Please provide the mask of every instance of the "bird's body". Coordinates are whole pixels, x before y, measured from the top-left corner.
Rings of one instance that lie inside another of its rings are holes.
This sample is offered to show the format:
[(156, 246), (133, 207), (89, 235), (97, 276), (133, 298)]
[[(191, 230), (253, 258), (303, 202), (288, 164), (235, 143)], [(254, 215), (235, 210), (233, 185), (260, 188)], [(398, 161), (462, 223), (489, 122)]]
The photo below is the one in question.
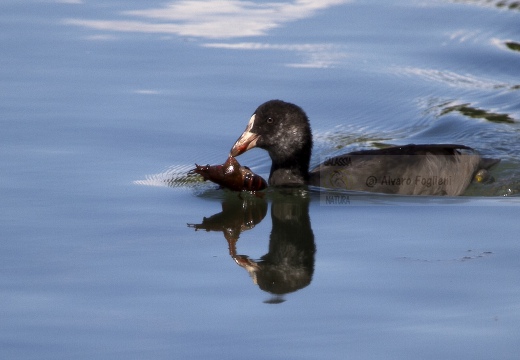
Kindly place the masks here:
[(463, 145), (447, 144), (435, 144), (395, 146), (382, 149), (357, 151), (331, 158), (309, 171), (312, 146), (312, 135), (309, 120), (304, 111), (296, 105), (278, 100), (271, 100), (259, 106), (250, 119), (246, 129), (233, 146), (230, 155), (236, 156), (254, 147), (258, 147), (267, 150), (272, 161), (269, 182), (270, 186), (296, 186), (308, 184), (328, 188), (339, 188), (357, 191), (365, 191), (409, 195), (447, 195), (452, 196), (461, 195), (469, 185), (477, 172), (482, 169), (487, 169), (500, 160), (482, 158), (474, 149)]

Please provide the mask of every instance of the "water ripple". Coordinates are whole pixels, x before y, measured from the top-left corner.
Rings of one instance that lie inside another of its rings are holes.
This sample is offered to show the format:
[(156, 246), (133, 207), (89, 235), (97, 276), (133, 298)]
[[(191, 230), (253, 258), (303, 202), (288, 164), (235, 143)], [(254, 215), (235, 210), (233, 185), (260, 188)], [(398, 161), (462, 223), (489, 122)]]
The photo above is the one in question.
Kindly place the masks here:
[(235, 38), (266, 35), (267, 32), (288, 22), (299, 20), (313, 16), (318, 11), (349, 2), (348, 0), (325, 0), (317, 1), (299, 0), (291, 2), (273, 2), (256, 4), (252, 2), (231, 0), (222, 0), (218, 1), (186, 1), (170, 2), (162, 7), (127, 11), (121, 12), (122, 16), (128, 16), (133, 20), (105, 20), (72, 18), (64, 20), (65, 24), (87, 27), (92, 29), (110, 31), (173, 34), (214, 39), (219, 38)]

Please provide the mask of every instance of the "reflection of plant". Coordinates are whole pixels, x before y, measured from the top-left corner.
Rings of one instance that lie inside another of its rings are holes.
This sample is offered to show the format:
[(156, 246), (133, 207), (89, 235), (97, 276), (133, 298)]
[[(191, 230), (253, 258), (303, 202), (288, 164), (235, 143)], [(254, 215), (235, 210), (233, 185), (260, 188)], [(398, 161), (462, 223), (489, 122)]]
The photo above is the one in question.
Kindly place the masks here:
[(501, 0), (497, 1), (489, 0), (457, 0), (454, 2), (473, 3), (485, 5), (490, 5), (495, 6), (502, 9), (516, 10), (520, 10), (520, 1), (513, 1)]
[(440, 115), (444, 115), (454, 111), (457, 111), (463, 115), (470, 117), (470, 118), (483, 119), (496, 123), (513, 123), (517, 122), (507, 114), (495, 113), (473, 107), (468, 104), (461, 104), (459, 105), (446, 106), (442, 111)]
[(228, 192), (222, 204), (222, 211), (209, 217), (204, 217), (201, 223), (197, 224), (188, 224), (186, 226), (199, 230), (222, 232), (225, 238), (228, 242), (229, 250), (232, 256), (236, 254), (236, 244), (242, 232), (253, 229), (259, 223), (263, 220), (267, 212), (267, 204), (264, 199), (253, 196), (246, 198), (239, 196), (235, 193)]
[(515, 42), (509, 41), (505, 43), (508, 48), (514, 51), (520, 51), (520, 44)]
[(498, 1), (495, 5), (500, 8), (507, 8), (513, 10), (520, 10), (520, 2), (516, 1), (511, 2), (500, 0), (502, 1)]

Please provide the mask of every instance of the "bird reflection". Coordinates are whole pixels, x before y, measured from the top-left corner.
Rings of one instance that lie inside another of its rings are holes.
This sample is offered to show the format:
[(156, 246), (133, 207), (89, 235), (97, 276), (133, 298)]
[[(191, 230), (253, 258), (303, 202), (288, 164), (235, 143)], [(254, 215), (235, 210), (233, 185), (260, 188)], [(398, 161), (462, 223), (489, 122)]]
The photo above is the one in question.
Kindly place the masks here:
[(302, 289), (310, 284), (313, 274), (316, 248), (309, 215), (309, 198), (307, 194), (291, 194), (277, 193), (272, 196), (271, 212), (272, 228), (270, 235), (268, 253), (257, 260), (251, 259), (248, 255), (237, 254), (237, 241), (242, 231), (250, 230), (264, 218), (267, 208), (266, 200), (259, 198), (252, 198), (244, 200), (237, 198), (226, 198), (222, 204), (222, 212), (203, 219), (202, 224), (187, 224), (197, 230), (222, 231), (229, 245), (229, 253), (236, 263), (247, 271), (256, 285), (273, 296), (266, 303), (275, 304), (284, 302), (284, 295)]

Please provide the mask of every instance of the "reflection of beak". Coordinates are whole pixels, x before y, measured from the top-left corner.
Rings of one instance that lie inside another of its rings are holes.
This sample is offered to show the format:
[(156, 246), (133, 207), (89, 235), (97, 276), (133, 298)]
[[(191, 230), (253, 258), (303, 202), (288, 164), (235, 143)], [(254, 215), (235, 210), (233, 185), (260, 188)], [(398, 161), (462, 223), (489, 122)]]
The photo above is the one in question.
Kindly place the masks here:
[(230, 156), (237, 156), (256, 146), (256, 144), (260, 137), (261, 136), (250, 131), (254, 124), (255, 118), (254, 114), (249, 121), (248, 125), (243, 133), (238, 139), (233, 146), (230, 152)]
[(233, 258), (237, 264), (247, 270), (252, 279), (255, 285), (256, 283), (257, 285), (257, 271), (261, 270), (260, 269), (260, 266), (253, 260), (249, 259), (247, 256), (243, 255), (237, 255), (233, 257)]

